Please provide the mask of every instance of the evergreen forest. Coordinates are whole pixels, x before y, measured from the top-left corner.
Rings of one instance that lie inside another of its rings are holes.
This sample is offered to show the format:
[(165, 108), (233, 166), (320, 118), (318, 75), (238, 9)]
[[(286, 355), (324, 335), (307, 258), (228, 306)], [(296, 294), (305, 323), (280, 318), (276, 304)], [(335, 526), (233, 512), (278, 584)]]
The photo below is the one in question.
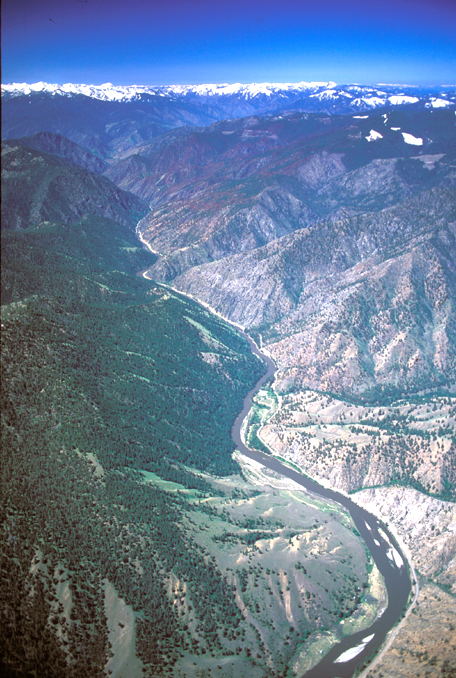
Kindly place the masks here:
[[(241, 617), (230, 585), (200, 546), (187, 538), (181, 524), (183, 513), (194, 510), (194, 499), (216, 491), (203, 474), (219, 476), (241, 472), (232, 458), (231, 426), (242, 405), (243, 398), (264, 371), (264, 365), (252, 355), (246, 341), (227, 324), (189, 300), (136, 274), (152, 260), (128, 229), (111, 219), (89, 216), (71, 224), (46, 222), (22, 231), (2, 231), (2, 567), (1, 598), (2, 676), (102, 676), (110, 653), (103, 599), (107, 580), (137, 614), (137, 652), (145, 666), (165, 673), (179, 644), (186, 646), (185, 628), (165, 588), (163, 574), (171, 571), (189, 588), (200, 628), (210, 646), (220, 647), (219, 634), (235, 633)], [(162, 480), (177, 483), (187, 490), (172, 494), (161, 489), (160, 483), (145, 483), (147, 472)]]

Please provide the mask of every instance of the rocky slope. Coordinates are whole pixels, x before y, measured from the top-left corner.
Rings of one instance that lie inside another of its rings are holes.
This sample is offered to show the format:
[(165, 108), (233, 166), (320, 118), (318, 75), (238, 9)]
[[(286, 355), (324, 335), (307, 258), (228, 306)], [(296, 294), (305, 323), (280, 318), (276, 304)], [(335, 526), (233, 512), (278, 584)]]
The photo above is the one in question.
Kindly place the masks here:
[(404, 398), (390, 405), (372, 406), (355, 405), (344, 400), (315, 392), (298, 389), (294, 392), (280, 397), (280, 409), (264, 423), (258, 434), (269, 449), (298, 465), (308, 474), (344, 492), (356, 492), (365, 488), (399, 483), (411, 486), (443, 498), (455, 500), (456, 472), (456, 458), (454, 441), (452, 437), (455, 427), (455, 399), (447, 397)]
[(219, 185), (206, 186), (194, 197), (170, 199), (140, 222), (137, 233), (160, 256), (147, 275), (198, 297), (230, 319), (261, 334), (278, 366), (278, 390), (306, 387), (367, 397), (369, 393), (388, 394), (445, 384), (455, 378), (455, 270), (454, 265), (456, 209), (454, 199), (455, 165), (452, 152), (405, 158), (374, 159), (349, 171), (346, 166), (362, 162), (360, 144), (355, 143), (350, 153), (337, 154), (324, 151), (306, 158), (295, 171), (293, 188), (290, 177), (259, 187), (258, 193), (233, 207), (234, 195), (224, 193)]
[(435, 635), (454, 640), (453, 610), (455, 590), (454, 492), (456, 488), (454, 398), (456, 375), (456, 268), (455, 139), (454, 120), (424, 115), (413, 117), (396, 113), (352, 122), (354, 127), (334, 130), (335, 121), (326, 122), (328, 135), (318, 131), (309, 139), (251, 153), (245, 161), (238, 152), (225, 167), (239, 200), (237, 204), (222, 180), (204, 184), (203, 169), (190, 180), (162, 171), (163, 192), (150, 195), (157, 204), (137, 228), (141, 237), (160, 257), (147, 273), (205, 301), (219, 313), (244, 326), (261, 342), (278, 366), (271, 396), (278, 402), (274, 416), (264, 414), (255, 439), (322, 482), (351, 493), (395, 530), (417, 567), (421, 591), (417, 606), (385, 655), (369, 675), (394, 677), (453, 675), (456, 643), (435, 642)]
[(456, 643), (454, 619), (454, 596), (432, 583), (421, 584), (419, 601), (398, 633), (388, 650), (366, 674), (366, 678), (452, 678), (456, 673)]
[[(454, 150), (448, 139), (454, 139), (454, 117), (447, 111), (417, 114), (400, 112), (364, 118), (296, 114), (222, 123), (203, 130), (189, 130), (176, 138), (174, 133), (161, 139), (159, 146), (141, 149), (139, 156), (123, 161), (106, 172), (118, 185), (138, 194), (154, 207), (138, 229), (142, 238), (164, 257), (153, 272), (153, 276), (168, 281), (191, 266), (257, 248), (290, 232), (311, 226), (324, 219), (339, 220), (390, 207), (428, 188), (452, 184), (454, 172)], [(400, 129), (404, 129), (422, 148), (406, 141)], [(373, 130), (381, 130), (381, 136), (372, 141), (370, 137)]]

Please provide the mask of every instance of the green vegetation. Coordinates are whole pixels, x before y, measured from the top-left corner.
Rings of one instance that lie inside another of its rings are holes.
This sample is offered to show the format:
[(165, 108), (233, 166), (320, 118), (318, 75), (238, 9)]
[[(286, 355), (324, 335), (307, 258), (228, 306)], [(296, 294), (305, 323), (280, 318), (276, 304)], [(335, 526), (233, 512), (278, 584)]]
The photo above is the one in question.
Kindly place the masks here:
[(166, 573), (172, 572), (187, 587), (202, 640), (201, 651), (221, 646), (217, 632), (234, 632), (242, 617), (229, 584), (198, 544), (188, 539), (181, 524), (183, 512), (195, 510), (184, 493), (166, 493), (156, 484), (144, 482), (143, 469), (202, 493), (215, 492), (210, 484), (190, 468), (222, 476), (240, 470), (232, 458), (231, 424), (241, 407), (243, 397), (265, 368), (251, 353), (247, 343), (227, 325), (198, 306), (133, 275), (151, 259), (135, 246), (134, 238), (112, 220), (89, 217), (71, 226), (51, 224), (24, 232), (2, 233), (3, 280), (2, 333), (2, 574), (0, 597), (3, 670), (12, 675), (101, 676), (109, 652), (102, 583), (106, 577), (137, 614), (137, 651), (145, 665), (162, 667), (176, 660), (177, 647), (191, 642), (165, 587)]
[(255, 397), (253, 401), (253, 406), (249, 414), (246, 427), (245, 434), (246, 441), (248, 446), (268, 454), (270, 451), (260, 438), (258, 434), (260, 429), (271, 417), (277, 409), (277, 397), (270, 385), (271, 380), (269, 379), (260, 392)]
[[(3, 238), (4, 271), (13, 304), (6, 306), (3, 321), (6, 379), (14, 383), (10, 404), (5, 403), (7, 413), (17, 412), (16, 399), (24, 412), (36, 410), (34, 420), (49, 412), (47, 425), (55, 425), (54, 445), (73, 445), (83, 450), (95, 450), (104, 468), (117, 468), (125, 465), (152, 471), (168, 468), (170, 460), (223, 475), (239, 469), (229, 456), (234, 447), (229, 435), (232, 422), (239, 411), (245, 389), (254, 383), (264, 369), (260, 361), (251, 357), (247, 343), (228, 326), (193, 304), (114, 267), (123, 255), (122, 249), (111, 256), (102, 274), (102, 254), (94, 241), (89, 248), (97, 254), (95, 264), (77, 258), (74, 266), (64, 246), (64, 237), (56, 226), (57, 238), (51, 233), (5, 234)], [(70, 252), (74, 254), (73, 241), (78, 236), (86, 241), (95, 225), (86, 221), (71, 229)], [(194, 318), (216, 339), (209, 345), (205, 335), (195, 327)], [(41, 394), (33, 393), (34, 380), (47, 387)], [(88, 418), (89, 427), (75, 426), (75, 421)], [(204, 360), (204, 354), (217, 355), (217, 363)], [(36, 424), (32, 418), (32, 431)]]
[(254, 407), (251, 411), (248, 422), (248, 426), (247, 445), (252, 448), (268, 453), (269, 449), (265, 445), (258, 436), (258, 431), (263, 422), (263, 414), (267, 411), (263, 408)]

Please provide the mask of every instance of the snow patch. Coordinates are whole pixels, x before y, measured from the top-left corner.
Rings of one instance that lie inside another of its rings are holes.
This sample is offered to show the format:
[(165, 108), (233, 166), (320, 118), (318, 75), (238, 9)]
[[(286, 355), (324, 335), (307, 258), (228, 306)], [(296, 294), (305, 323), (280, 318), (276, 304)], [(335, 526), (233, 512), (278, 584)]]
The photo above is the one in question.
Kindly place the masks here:
[(388, 101), (393, 105), (400, 105), (407, 104), (416, 103), (420, 100), (419, 99), (418, 97), (403, 95), (394, 95), (388, 97)]
[(444, 108), (448, 107), (453, 104), (450, 101), (439, 98), (431, 97), (430, 101), (424, 105), (427, 108)]
[(362, 98), (362, 100), (366, 105), (374, 107), (377, 106), (381, 106), (385, 104), (386, 100), (385, 99), (373, 96), (373, 97)]
[(369, 136), (367, 136), (365, 137), (368, 142), (374, 141), (380, 139), (384, 137), (379, 133), (374, 130), (371, 130)]
[(421, 138), (417, 138), (412, 135), (411, 134), (402, 132), (403, 137), (405, 143), (413, 145), (417, 145), (419, 146), (423, 145), (423, 139)]
[(339, 91), (332, 89), (325, 89), (324, 91), (319, 93), (314, 94), (309, 98), (318, 98), (320, 101), (333, 99), (334, 100), (341, 96), (345, 96), (351, 98), (353, 96), (343, 91)]

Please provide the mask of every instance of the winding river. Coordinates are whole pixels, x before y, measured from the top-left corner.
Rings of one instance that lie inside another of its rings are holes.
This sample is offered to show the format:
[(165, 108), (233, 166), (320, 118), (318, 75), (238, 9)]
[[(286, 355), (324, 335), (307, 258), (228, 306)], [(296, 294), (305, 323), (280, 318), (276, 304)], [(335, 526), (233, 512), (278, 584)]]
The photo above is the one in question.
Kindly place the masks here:
[(369, 628), (346, 637), (333, 647), (318, 664), (304, 674), (301, 678), (351, 678), (356, 668), (368, 658), (377, 653), (388, 633), (395, 625), (404, 611), (411, 589), (411, 583), (406, 560), (394, 538), (384, 524), (368, 512), (354, 503), (350, 498), (335, 491), (323, 487), (314, 481), (283, 464), (277, 459), (267, 454), (247, 448), (242, 439), (241, 431), (242, 425), (252, 406), (252, 398), (275, 372), (275, 366), (272, 360), (261, 352), (253, 341), (245, 333), (241, 332), (250, 345), (252, 352), (266, 363), (267, 371), (245, 398), (242, 411), (233, 424), (232, 437), (237, 447), (242, 454), (291, 479), (307, 490), (344, 506), (349, 512), (357, 529), (364, 540), (379, 570), (384, 578), (388, 594), (388, 605), (381, 615)]
[[(269, 357), (261, 352), (253, 340), (234, 323), (230, 323), (247, 341), (253, 353), (266, 363), (267, 371), (244, 398), (242, 410), (235, 420), (232, 429), (232, 438), (238, 450), (244, 455), (260, 463), (266, 467), (291, 479), (310, 492), (340, 504), (348, 510), (357, 529), (364, 541), (379, 571), (383, 575), (388, 595), (388, 604), (378, 619), (368, 628), (344, 638), (330, 649), (318, 664), (299, 678), (352, 678), (355, 671), (365, 660), (376, 655), (384, 642), (388, 633), (396, 624), (405, 610), (411, 589), (411, 583), (406, 559), (396, 541), (385, 524), (367, 511), (353, 502), (350, 498), (331, 489), (325, 488), (306, 476), (288, 467), (272, 456), (256, 450), (249, 449), (243, 442), (241, 432), (243, 423), (252, 407), (252, 398), (275, 372), (275, 365)], [(191, 295), (169, 288), (175, 293), (188, 297), (207, 310), (221, 317), (216, 311), (200, 300)], [(147, 278), (147, 271), (139, 273)]]

